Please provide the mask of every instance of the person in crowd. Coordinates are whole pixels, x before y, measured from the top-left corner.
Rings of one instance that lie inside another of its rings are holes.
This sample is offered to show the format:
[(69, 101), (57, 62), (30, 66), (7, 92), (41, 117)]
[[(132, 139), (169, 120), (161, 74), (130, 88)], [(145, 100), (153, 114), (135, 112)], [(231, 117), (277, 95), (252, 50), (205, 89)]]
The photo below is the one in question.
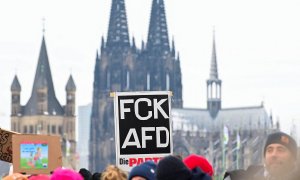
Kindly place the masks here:
[(212, 166), (206, 158), (202, 156), (194, 154), (192, 154), (183, 159), (184, 164), (191, 170), (195, 169), (196, 167), (200, 168), (203, 172), (207, 174), (211, 177), (215, 176), (214, 175), (214, 170)]
[(27, 176), (19, 173), (14, 173), (12, 174), (7, 176), (1, 179), (4, 180), (28, 180)]
[(105, 170), (101, 173), (101, 177), (100, 180), (127, 180), (127, 174), (119, 168), (117, 166), (113, 165), (108, 165)]
[(95, 172), (92, 176), (92, 180), (99, 180), (101, 177), (101, 173), (97, 172)]
[(32, 175), (28, 176), (28, 180), (50, 180), (50, 176), (48, 175), (43, 174), (40, 174), (36, 175)]
[[(82, 168), (79, 170), (79, 174), (81, 174), (81, 175), (84, 179), (85, 180), (92, 180), (92, 176), (91, 172), (84, 168)], [(99, 180), (99, 178), (97, 179)]]
[(130, 172), (128, 178), (128, 180), (155, 180), (156, 169), (157, 165), (152, 161), (147, 161), (133, 168)]
[(83, 180), (83, 178), (80, 174), (75, 171), (71, 169), (67, 169), (57, 168), (57, 170), (56, 168), (51, 176), (50, 180)]
[(263, 151), (264, 161), (264, 166), (251, 166), (246, 170), (237, 170), (225, 173), (224, 180), (246, 179), (261, 180), (289, 180), (294, 178), (297, 174), (297, 167), (296, 163), (297, 159), (297, 145), (295, 140), (290, 136), (285, 133), (281, 132), (276, 132), (268, 135)]
[(181, 160), (174, 156), (169, 155), (171, 156), (167, 156), (160, 160), (157, 166), (156, 179), (159, 180), (211, 180), (211, 177), (203, 172), (200, 168), (196, 167), (191, 171)]

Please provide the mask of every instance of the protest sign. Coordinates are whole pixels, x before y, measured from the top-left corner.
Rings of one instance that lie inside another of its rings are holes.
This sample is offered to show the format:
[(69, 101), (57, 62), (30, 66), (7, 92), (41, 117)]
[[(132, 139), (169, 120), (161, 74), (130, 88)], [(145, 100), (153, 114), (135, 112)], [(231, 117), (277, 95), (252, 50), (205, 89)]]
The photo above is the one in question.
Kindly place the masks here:
[(15, 134), (19, 134), (16, 132), (10, 131), (2, 129), (0, 129), (0, 160), (12, 163), (12, 135)]
[(45, 135), (23, 134), (18, 135), (12, 135), (13, 145), (13, 170), (15, 173), (36, 174), (49, 174), (57, 168), (62, 166), (62, 155), (61, 150), (60, 137), (56, 136)]
[(115, 114), (115, 125), (116, 147), (116, 164), (124, 170), (128, 171), (135, 166), (148, 160), (152, 160), (157, 163), (161, 158), (172, 153), (172, 136), (170, 112), (171, 108), (170, 96), (171, 92), (167, 91), (148, 91), (146, 92), (116, 92), (114, 96)]

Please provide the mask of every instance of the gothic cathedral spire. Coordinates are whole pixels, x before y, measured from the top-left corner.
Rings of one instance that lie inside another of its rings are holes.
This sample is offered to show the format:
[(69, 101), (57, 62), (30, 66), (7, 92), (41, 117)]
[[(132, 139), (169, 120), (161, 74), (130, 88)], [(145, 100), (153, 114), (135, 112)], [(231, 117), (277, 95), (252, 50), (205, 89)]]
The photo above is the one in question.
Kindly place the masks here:
[(168, 51), (170, 50), (169, 43), (168, 33), (166, 17), (165, 11), (164, 0), (153, 0), (152, 5), (150, 21), (148, 34), (147, 49), (147, 50), (152, 51), (162, 51), (160, 52)]
[(217, 59), (216, 52), (215, 35), (215, 31), (213, 31), (213, 40), (212, 55), (211, 62), (209, 79), (207, 81), (207, 108), (209, 111), (212, 118), (215, 118), (221, 108), (221, 86), (222, 82), (218, 77)]
[(111, 12), (110, 17), (108, 32), (107, 41), (107, 47), (109, 48), (122, 46), (120, 47), (130, 47), (129, 37), (128, 32), (127, 20), (125, 4), (124, 0), (112, 0)]

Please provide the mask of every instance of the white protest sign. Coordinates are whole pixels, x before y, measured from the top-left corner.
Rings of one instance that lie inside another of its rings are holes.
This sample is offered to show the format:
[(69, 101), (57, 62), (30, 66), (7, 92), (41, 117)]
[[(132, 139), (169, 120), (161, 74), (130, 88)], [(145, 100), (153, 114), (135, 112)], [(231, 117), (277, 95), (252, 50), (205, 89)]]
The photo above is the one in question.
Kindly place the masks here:
[(116, 162), (117, 166), (126, 171), (130, 171), (135, 166), (148, 160), (152, 160), (157, 163), (164, 156), (172, 154), (173, 145), (172, 140), (172, 128), (170, 115), (171, 109), (171, 103), (170, 101), (171, 91), (147, 91), (145, 92), (116, 92), (114, 96), (115, 122), (116, 150)]

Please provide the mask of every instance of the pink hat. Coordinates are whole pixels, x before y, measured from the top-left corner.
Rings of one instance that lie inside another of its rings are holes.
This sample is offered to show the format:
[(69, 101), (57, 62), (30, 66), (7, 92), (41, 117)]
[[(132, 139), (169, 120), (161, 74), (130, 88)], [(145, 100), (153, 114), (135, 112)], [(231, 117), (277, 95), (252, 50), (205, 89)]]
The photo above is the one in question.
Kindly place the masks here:
[(190, 154), (192, 155), (187, 156), (183, 161), (186, 166), (191, 170), (197, 167), (198, 167), (204, 172), (212, 176), (214, 175), (214, 171), (212, 166), (207, 160), (207, 159), (199, 155), (194, 154)]
[(83, 177), (77, 172), (73, 170), (69, 169), (66, 169), (58, 168), (52, 173), (54, 174), (52, 174), (50, 179), (53, 180), (83, 180)]

